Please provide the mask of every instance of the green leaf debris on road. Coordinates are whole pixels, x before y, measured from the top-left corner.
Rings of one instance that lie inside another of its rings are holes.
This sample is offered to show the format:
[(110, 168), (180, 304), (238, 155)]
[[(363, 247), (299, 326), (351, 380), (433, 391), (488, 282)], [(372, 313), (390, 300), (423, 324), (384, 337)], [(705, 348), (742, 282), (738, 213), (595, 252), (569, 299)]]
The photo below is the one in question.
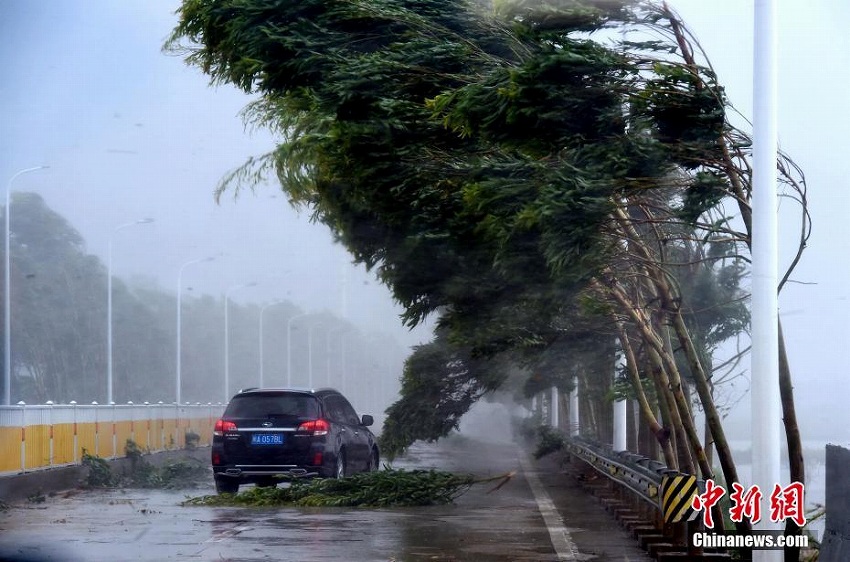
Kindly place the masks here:
[(474, 484), (501, 480), (499, 487), (513, 475), (509, 474), (485, 478), (479, 478), (471, 474), (462, 474), (433, 470), (420, 470), (386, 469), (380, 471), (358, 474), (342, 479), (296, 480), (286, 487), (255, 487), (238, 494), (207, 495), (188, 499), (182, 505), (229, 506), (281, 506), (396, 507), (438, 505), (450, 503), (467, 491)]

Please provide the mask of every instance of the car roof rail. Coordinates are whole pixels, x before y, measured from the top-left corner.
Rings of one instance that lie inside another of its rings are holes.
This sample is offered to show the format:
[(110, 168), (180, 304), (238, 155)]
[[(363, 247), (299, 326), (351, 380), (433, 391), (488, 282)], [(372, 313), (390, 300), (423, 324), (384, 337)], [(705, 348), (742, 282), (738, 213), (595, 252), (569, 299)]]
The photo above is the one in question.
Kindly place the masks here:
[(240, 388), (239, 393), (249, 392), (248, 391), (256, 390), (260, 387), (249, 387), (247, 388), (241, 389)]

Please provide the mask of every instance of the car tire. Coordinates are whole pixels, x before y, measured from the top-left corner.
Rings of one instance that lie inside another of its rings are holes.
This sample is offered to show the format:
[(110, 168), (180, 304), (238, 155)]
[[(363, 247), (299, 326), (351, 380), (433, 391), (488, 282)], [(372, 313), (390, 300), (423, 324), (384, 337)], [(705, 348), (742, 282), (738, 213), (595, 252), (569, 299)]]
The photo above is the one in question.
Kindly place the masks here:
[(379, 455), (377, 449), (373, 448), (371, 452), (370, 457), (369, 464), (367, 470), (369, 472), (375, 472), (379, 470)]
[(334, 474), (334, 478), (339, 479), (345, 478), (347, 469), (346, 462), (346, 457), (345, 452), (342, 448), (337, 455), (337, 456)]
[(234, 494), (238, 493), (239, 485), (239, 481), (235, 479), (231, 478), (215, 478), (215, 486), (217, 494)]

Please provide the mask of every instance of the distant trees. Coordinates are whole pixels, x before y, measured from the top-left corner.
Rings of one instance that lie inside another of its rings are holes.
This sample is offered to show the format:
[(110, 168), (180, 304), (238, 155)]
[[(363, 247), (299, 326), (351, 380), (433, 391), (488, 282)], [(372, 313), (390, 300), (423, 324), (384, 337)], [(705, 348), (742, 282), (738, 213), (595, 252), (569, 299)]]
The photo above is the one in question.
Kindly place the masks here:
[[(13, 195), (11, 248), (12, 252), (12, 402), (43, 403), (47, 401), (89, 403), (106, 401), (106, 268), (97, 257), (87, 253), (82, 236), (64, 218), (50, 209), (38, 194), (18, 192)], [(113, 280), (113, 353), (114, 401), (119, 402), (174, 402), (176, 393), (176, 297), (145, 278), (126, 281), (117, 277)], [(183, 297), (182, 401), (207, 403), (224, 401), (224, 297), (190, 294)], [(293, 383), (307, 386), (307, 325), (322, 323), (322, 329), (314, 329), (314, 370), (322, 375), (316, 385), (326, 384), (329, 365), (332, 384), (341, 386), (342, 356), (339, 339), (341, 333), (349, 333), (352, 345), (346, 358), (351, 384), (360, 377), (372, 380), (379, 376), (394, 378), (392, 369), (377, 370), (374, 354), (358, 354), (355, 349), (375, 347), (354, 326), (325, 312), (307, 317), (293, 337)], [(260, 306), (230, 302), (230, 375), (232, 391), (258, 385), (259, 361), (258, 325)], [(286, 333), (288, 318), (303, 311), (285, 301), (265, 314), (265, 384), (281, 386), (286, 383), (287, 356)], [(324, 328), (337, 331), (328, 343)], [(358, 407), (376, 407), (364, 397)], [(330, 344), (332, 365), (325, 359)]]
[(99, 260), (86, 253), (82, 237), (65, 219), (48, 208), (41, 197), (32, 193), (15, 193), (12, 199), (14, 212), (11, 243), (12, 261), (12, 364), (13, 374), (12, 399), (41, 403), (49, 399), (56, 400), (76, 396), (103, 401), (105, 394), (106, 323), (105, 316), (106, 272)]

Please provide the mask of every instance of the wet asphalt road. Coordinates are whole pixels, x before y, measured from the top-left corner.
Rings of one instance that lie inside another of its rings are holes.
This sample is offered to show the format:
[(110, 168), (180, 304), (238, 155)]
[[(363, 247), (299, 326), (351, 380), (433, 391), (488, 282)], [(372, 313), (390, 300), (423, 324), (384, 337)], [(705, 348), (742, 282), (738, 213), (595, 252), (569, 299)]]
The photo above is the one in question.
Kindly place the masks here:
[[(477, 485), (450, 506), (385, 509), (341, 508), (235, 508), (180, 506), (185, 497), (215, 493), (210, 479), (209, 488), (177, 491), (125, 490), (79, 491), (48, 498), (41, 504), (20, 504), (0, 513), (0, 560), (79, 562), (117, 560), (163, 561), (170, 560), (236, 561), (429, 561), (433, 562), (494, 561), (614, 560), (597, 552), (572, 558), (556, 554), (539, 508), (520, 465), (520, 452), (515, 446), (486, 444), (460, 440), (446, 445), (415, 445), (407, 456), (392, 465), (397, 468), (435, 468), (475, 473), (482, 476), (517, 471), (517, 475), (500, 490), (488, 494), (490, 484)], [(641, 557), (628, 557), (615, 560), (645, 560)]]

